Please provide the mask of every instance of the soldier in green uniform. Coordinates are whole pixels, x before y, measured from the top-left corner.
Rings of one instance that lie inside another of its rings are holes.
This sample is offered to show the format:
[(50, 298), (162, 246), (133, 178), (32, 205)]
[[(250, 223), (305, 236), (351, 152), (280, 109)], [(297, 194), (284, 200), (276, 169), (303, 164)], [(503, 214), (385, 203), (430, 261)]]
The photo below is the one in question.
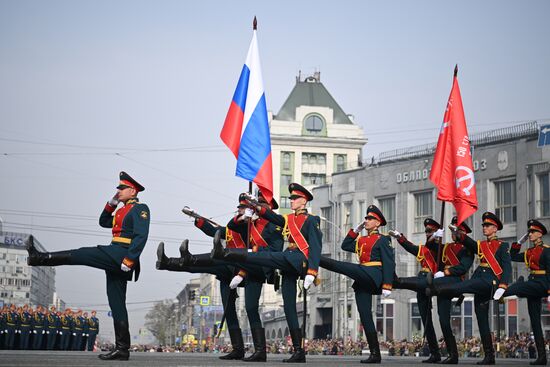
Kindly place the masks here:
[[(511, 256), (511, 260), (517, 262), (524, 262), (531, 273), (530, 274), (527, 282), (517, 282), (511, 285), (504, 293), (503, 297), (512, 296), (527, 298), (528, 310), (536, 347), (537, 351), (537, 359), (529, 364), (532, 365), (546, 365), (547, 361), (543, 331), (541, 325), (541, 298), (546, 298), (550, 304), (550, 246), (543, 243), (542, 237), (547, 234), (547, 229), (539, 220), (532, 219), (527, 222), (528, 234), (524, 236), (516, 243), (512, 243)], [(523, 252), (520, 252), (522, 244), (528, 238), (534, 246)]]
[(390, 235), (397, 239), (397, 241), (406, 251), (415, 256), (422, 267), (416, 277), (410, 277), (396, 278), (394, 282), (393, 287), (397, 289), (408, 289), (416, 292), (418, 307), (424, 329), (424, 333), (430, 350), (430, 357), (426, 360), (421, 361), (424, 363), (438, 363), (441, 359), (438, 343), (433, 324), (431, 309), (432, 309), (431, 299), (425, 295), (425, 290), (428, 285), (426, 279), (429, 274), (434, 273), (438, 270), (436, 237), (442, 238), (442, 231), (439, 224), (433, 218), (426, 218), (423, 223), (425, 228), (426, 240), (426, 244), (415, 245), (399, 232), (394, 230), (389, 231)]
[(31, 329), (31, 323), (32, 317), (27, 304), (25, 304), (22, 309), (19, 315), (19, 332), (20, 336), (19, 343), (19, 350), (27, 350), (29, 347), (29, 340)]
[[(457, 241), (457, 236), (453, 233), (453, 243), (444, 244), (441, 253), (441, 261), (444, 267), (442, 271), (438, 271), (434, 274), (433, 284), (456, 284), (463, 281), (473, 262), (474, 254)], [(451, 326), (451, 320), (452, 298), (446, 297), (440, 294), (437, 298), (439, 320), (445, 342), (449, 356), (440, 364), (457, 364), (459, 357), (456, 341)], [(455, 215), (450, 223), (457, 226), (457, 231), (464, 235), (472, 232), (466, 223), (457, 224), (458, 219)], [(428, 284), (432, 282), (428, 276)], [(431, 296), (431, 291), (426, 293)]]
[[(127, 286), (127, 282), (132, 280), (132, 274), (137, 282), (140, 268), (139, 258), (147, 241), (150, 221), (150, 213), (147, 205), (139, 202), (137, 194), (145, 188), (125, 172), (120, 172), (120, 179), (115, 196), (107, 203), (100, 216), (99, 223), (103, 228), (112, 228), (113, 237), (109, 246), (85, 247), (73, 250), (49, 253), (41, 253), (34, 247), (32, 235), (27, 241), (28, 264), (34, 266), (83, 265), (105, 270), (107, 280), (107, 294), (113, 317), (115, 333), (115, 350), (109, 353), (99, 355), (99, 359), (110, 360), (128, 360), (129, 356), (130, 338), (127, 309), (125, 303)], [(125, 205), (117, 210), (117, 206), (121, 202)]]
[[(165, 255), (164, 248), (164, 243), (160, 243), (157, 250), (157, 258), (156, 269), (163, 270), (194, 273), (204, 273), (214, 275), (220, 282), (220, 291), (228, 330), (232, 346), (232, 351), (225, 355), (218, 357), (223, 360), (242, 360), (245, 354), (244, 349), (244, 342), (238, 318), (235, 304), (236, 300), (235, 293), (231, 291), (230, 284), (232, 279), (239, 270), (233, 265), (225, 262), (212, 260), (209, 253), (205, 254), (191, 255), (188, 249), (188, 241), (185, 239), (180, 247), (180, 258), (169, 258)], [(246, 248), (246, 244), (241, 234), (226, 227), (215, 225), (211, 222), (201, 217), (195, 219), (195, 226), (208, 236), (213, 237), (218, 229), (228, 241), (228, 246), (238, 248)], [(245, 209), (244, 203), (239, 203), (237, 216), (243, 216)]]
[(50, 310), (46, 316), (47, 322), (47, 329), (46, 333), (47, 339), (47, 350), (54, 350), (56, 346), (57, 336), (58, 336), (60, 320), (57, 314), (55, 306), (51, 306)]
[(43, 307), (40, 305), (38, 305), (35, 312), (33, 316), (32, 324), (33, 330), (33, 349), (38, 350), (42, 349), (43, 345), (43, 337), (46, 331), (47, 323), (46, 317), (43, 311)]
[(83, 324), (83, 332), (80, 347), (81, 352), (86, 350), (87, 341), (89, 336), (88, 312), (83, 312), (82, 318)]
[[(392, 282), (395, 271), (395, 254), (391, 242), (391, 238), (378, 232), (378, 227), (386, 225), (386, 220), (381, 211), (374, 205), (370, 205), (367, 209), (365, 219), (354, 229), (350, 229), (341, 246), (343, 250), (357, 254), (359, 264), (340, 261), (325, 257), (321, 258), (320, 266), (331, 271), (346, 275), (355, 281), (353, 285), (358, 310), (369, 346), (370, 352), (369, 358), (360, 362), (369, 364), (382, 362), (377, 333), (372, 316), (372, 294), (383, 294), (384, 298), (390, 296), (392, 291)], [(367, 231), (367, 236), (359, 236), (364, 227)]]
[(299, 326), (296, 305), (297, 282), (300, 277), (304, 277), (304, 286), (306, 290), (313, 284), (317, 276), (320, 258), (321, 258), (322, 234), (319, 227), (320, 223), (320, 217), (307, 213), (306, 204), (313, 199), (313, 195), (302, 186), (292, 182), (289, 186), (291, 209), (295, 212), (288, 215), (281, 215), (277, 214), (267, 207), (259, 204), (255, 198), (248, 198), (249, 204), (253, 206), (259, 216), (278, 226), (283, 228), (283, 235), (288, 237), (289, 245), (285, 251), (281, 252), (264, 251), (260, 252), (249, 252), (245, 249), (224, 249), (221, 240), (221, 233), (217, 232), (214, 241), (213, 258), (236, 262), (241, 266), (247, 263), (269, 268), (280, 269), (282, 273), (282, 291), (284, 306), (284, 310), (288, 325), (294, 351), (290, 358), (282, 360), (288, 363), (303, 363), (306, 359), (302, 343), (303, 339), (302, 331)]
[(88, 331), (87, 350), (89, 351), (93, 351), (95, 345), (95, 341), (98, 333), (99, 331), (99, 321), (97, 317), (96, 316), (96, 312), (97, 311), (93, 310), (89, 319), (87, 320), (89, 333)]
[(60, 337), (59, 345), (59, 349), (64, 351), (69, 350), (69, 347), (72, 334), (72, 327), (73, 321), (72, 312), (70, 308), (64, 310), (64, 311), (60, 318), (61, 330), (59, 333)]
[(81, 350), (81, 347), (84, 330), (84, 325), (85, 321), (82, 316), (82, 310), (79, 309), (76, 313), (74, 317), (73, 327), (73, 331), (72, 350), (76, 351)]
[(11, 304), (9, 309), (6, 314), (5, 345), (5, 349), (9, 350), (14, 349), (15, 343), (15, 335), (18, 327), (19, 321), (19, 316), (17, 312), (14, 304)]
[(1, 310), (0, 308), (0, 350), (5, 349), (4, 345), (4, 341), (6, 333), (6, 322), (5, 317), (6, 311), (7, 309), (5, 303), (2, 308)]
[(495, 363), (495, 357), (489, 322), (489, 303), (492, 295), (494, 300), (499, 300), (505, 292), (511, 277), (511, 264), (508, 243), (498, 240), (497, 233), (503, 226), (499, 218), (491, 212), (485, 212), (482, 216), (482, 223), (483, 233), (487, 240), (475, 241), (464, 233), (457, 232), (455, 226), (450, 226), (458, 242), (462, 243), (469, 251), (478, 255), (481, 262), (470, 279), (458, 283), (444, 284), (437, 284), (433, 288), (437, 296), (443, 296), (449, 298), (457, 297), (466, 293), (474, 293), (474, 306), (484, 352), (484, 359), (476, 364), (481, 365), (491, 365)]

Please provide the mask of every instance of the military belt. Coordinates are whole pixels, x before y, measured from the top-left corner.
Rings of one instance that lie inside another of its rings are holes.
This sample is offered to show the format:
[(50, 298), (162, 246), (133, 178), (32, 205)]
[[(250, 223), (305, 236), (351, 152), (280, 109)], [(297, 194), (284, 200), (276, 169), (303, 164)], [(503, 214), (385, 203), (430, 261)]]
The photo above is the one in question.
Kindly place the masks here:
[(487, 268), (490, 268), (490, 265), (487, 263), (480, 263), (479, 266)]
[(113, 237), (111, 242), (126, 244), (130, 245), (132, 240), (131, 238), (121, 237)]
[(44, 327), (41, 326), (35, 326), (35, 328), (40, 329)]
[(62, 327), (62, 329), (71, 329), (68, 327)]
[(535, 275), (545, 275), (546, 273), (546, 271), (544, 270), (532, 270), (531, 269), (530, 274)]
[(26, 327), (30, 327), (30, 324), (21, 324), (21, 326)]
[(82, 330), (82, 328), (75, 328), (75, 330)]
[(6, 324), (9, 326), (15, 326), (15, 324), (9, 323)]
[(420, 271), (420, 272), (424, 272), (426, 273), (430, 272), (430, 269), (426, 267), (423, 267)]
[(289, 250), (293, 250), (298, 249), (297, 245), (294, 243), (290, 243), (287, 248)]
[(88, 330), (97, 330), (97, 328), (91, 328)]
[(49, 328), (54, 329), (57, 327), (55, 326), (49, 326)]
[(382, 266), (382, 262), (380, 261), (371, 261), (367, 262), (362, 262), (361, 265), (369, 267), (374, 266)]

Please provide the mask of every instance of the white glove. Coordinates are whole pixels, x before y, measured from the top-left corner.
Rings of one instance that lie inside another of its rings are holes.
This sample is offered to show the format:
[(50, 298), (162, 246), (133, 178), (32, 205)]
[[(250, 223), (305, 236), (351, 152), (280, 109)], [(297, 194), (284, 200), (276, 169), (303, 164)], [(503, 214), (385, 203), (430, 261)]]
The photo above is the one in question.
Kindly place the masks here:
[(37, 333), (36, 330), (33, 330), (32, 333), (35, 334)]
[(244, 279), (242, 276), (238, 275), (237, 275), (233, 277), (230, 283), (230, 288), (233, 289), (237, 288), (238, 286)]
[(496, 302), (497, 301), (501, 298), (505, 291), (506, 290), (502, 288), (498, 288), (495, 292), (493, 298)]
[[(6, 329), (3, 331), (6, 333), (8, 333), (8, 330)], [(550, 296), (549, 297), (550, 299)]]
[(364, 222), (362, 221), (354, 230), (355, 233), (359, 233), (363, 230), (364, 226)]
[(402, 234), (396, 230), (391, 230), (387, 233), (389, 233), (389, 235), (397, 239), (401, 237)]
[(62, 335), (64, 333), (61, 331), (59, 331), (59, 335)]
[(309, 288), (313, 283), (315, 279), (316, 278), (312, 275), (309, 274), (305, 276), (304, 283), (304, 289), (309, 289)]
[(118, 195), (119, 194), (115, 194), (109, 201), (108, 203), (110, 206), (114, 206), (115, 207), (119, 204)]
[(440, 238), (441, 240), (444, 236), (444, 229), (440, 228), (442, 229), (439, 229), (431, 236), (435, 239)]
[(76, 333), (73, 333), (73, 336), (76, 336)]
[(42, 333), (43, 334), (47, 333), (43, 330)]
[(127, 266), (123, 263), (121, 263), (121, 270), (125, 272), (127, 272), (131, 271), (131, 268)]
[[(547, 303), (550, 303), (550, 296), (548, 296), (547, 299)], [(7, 332), (7, 331), (6, 330), (6, 332)]]
[(390, 296), (392, 292), (391, 290), (383, 289), (382, 291), (382, 295), (386, 298)]
[(434, 279), (440, 278), (445, 276), (445, 273), (443, 271), (439, 271), (434, 274)]
[(523, 235), (518, 241), (519, 244), (523, 244), (524, 243), (528, 240), (529, 234), (530, 233), (527, 233)]
[(246, 218), (252, 218), (252, 217), (254, 214), (254, 210), (250, 208), (246, 208), (243, 215)]

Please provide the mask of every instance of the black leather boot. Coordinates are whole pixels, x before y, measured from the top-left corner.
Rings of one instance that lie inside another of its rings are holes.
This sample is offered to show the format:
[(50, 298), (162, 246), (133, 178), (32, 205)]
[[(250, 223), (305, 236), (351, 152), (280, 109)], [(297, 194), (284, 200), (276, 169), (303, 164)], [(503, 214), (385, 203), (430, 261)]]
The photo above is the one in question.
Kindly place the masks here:
[(300, 328), (296, 329), (291, 329), (290, 334), (292, 341), (294, 351), (290, 358), (284, 360), (281, 362), (288, 363), (305, 363), (306, 361), (305, 351), (302, 347), (302, 332)]
[(370, 351), (370, 355), (368, 359), (361, 360), (361, 363), (370, 364), (377, 363), (381, 363), (381, 357), (379, 344), (378, 340), (378, 336), (376, 332), (366, 332), (365, 334), (368, 342)]
[(169, 261), (168, 257), (165, 254), (164, 247), (164, 243), (160, 242), (157, 249), (157, 256), (156, 269), (159, 270), (167, 270), (167, 265)]
[(530, 365), (545, 365), (547, 364), (547, 360), (545, 347), (545, 343), (544, 339), (542, 335), (537, 335), (536, 337), (535, 335), (535, 340), (537, 352), (537, 358), (535, 361), (531, 362), (530, 361)]
[(457, 364), (458, 362), (458, 353), (456, 341), (454, 335), (450, 335), (448, 336), (444, 336), (445, 341), (448, 354), (448, 357), (444, 360), (439, 363), (443, 364)]
[(422, 361), (422, 363), (439, 363), (441, 360), (441, 356), (439, 350), (430, 352), (430, 357), (427, 359)]
[(189, 248), (189, 240), (187, 239), (185, 239), (181, 244), (179, 248), (180, 256), (180, 257), (184, 259), (188, 259), (192, 256), (188, 248)]
[(493, 344), (492, 339), (490, 333), (489, 335), (483, 336), (481, 339), (484, 351), (484, 356), (483, 360), (476, 363), (478, 365), (494, 365), (495, 363), (495, 357)]
[(70, 264), (71, 255), (71, 251), (63, 251), (48, 253), (50, 252), (41, 252), (35, 247), (34, 242), (34, 238), (31, 234), (25, 242), (26, 248), (28, 252), (27, 263), (30, 266), (50, 266), (65, 265)]
[(105, 354), (101, 354), (97, 357), (103, 360), (129, 360), (129, 355), (130, 341), (129, 326), (127, 321), (114, 321), (115, 341), (115, 350)]
[(211, 252), (211, 258), (214, 259), (223, 259), (225, 253), (223, 244), (222, 243), (222, 231), (223, 230), (219, 229), (215, 232), (213, 239), (213, 248)]
[(241, 328), (235, 329), (229, 329), (229, 333), (231, 341), (232, 346), (232, 350), (229, 354), (219, 357), (219, 359), (226, 360), (242, 360), (244, 356), (244, 343)]
[(406, 277), (404, 278), (394, 278), (393, 284), (392, 287), (398, 289), (406, 289), (414, 291), (418, 291), (420, 287), (419, 288), (420, 283), (419, 279), (416, 277)]
[(255, 351), (252, 355), (243, 359), (243, 361), (250, 362), (266, 362), (266, 345), (265, 328), (253, 328), (251, 330)]

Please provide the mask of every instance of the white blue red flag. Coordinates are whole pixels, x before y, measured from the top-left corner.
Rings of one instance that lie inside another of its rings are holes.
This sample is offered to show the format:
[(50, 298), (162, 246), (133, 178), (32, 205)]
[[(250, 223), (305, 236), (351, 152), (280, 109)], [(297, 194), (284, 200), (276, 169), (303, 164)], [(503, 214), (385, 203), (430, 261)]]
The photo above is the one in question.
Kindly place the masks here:
[(225, 145), (232, 151), (237, 160), (236, 176), (240, 177), (253, 182), (259, 187), (267, 201), (271, 201), (273, 194), (272, 163), (270, 133), (267, 112), (255, 26), (253, 36), (243, 68), (230, 106), (220, 136)]

